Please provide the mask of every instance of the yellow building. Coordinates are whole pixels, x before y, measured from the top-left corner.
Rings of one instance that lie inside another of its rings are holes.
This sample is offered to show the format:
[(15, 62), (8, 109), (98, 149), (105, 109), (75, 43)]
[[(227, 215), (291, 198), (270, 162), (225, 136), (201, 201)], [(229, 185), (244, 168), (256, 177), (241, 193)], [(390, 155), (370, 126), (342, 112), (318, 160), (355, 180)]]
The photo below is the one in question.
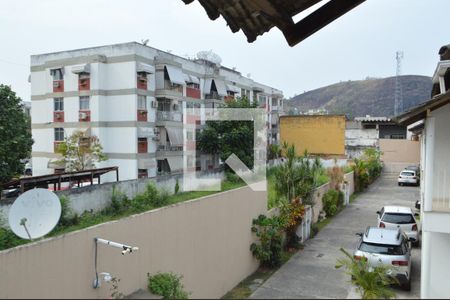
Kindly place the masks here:
[(280, 117), (280, 137), (281, 143), (286, 142), (290, 144), (294, 144), (298, 155), (302, 155), (306, 149), (310, 154), (329, 155), (345, 155), (345, 133), (346, 117), (343, 115), (296, 115), (294, 116), (284, 116)]

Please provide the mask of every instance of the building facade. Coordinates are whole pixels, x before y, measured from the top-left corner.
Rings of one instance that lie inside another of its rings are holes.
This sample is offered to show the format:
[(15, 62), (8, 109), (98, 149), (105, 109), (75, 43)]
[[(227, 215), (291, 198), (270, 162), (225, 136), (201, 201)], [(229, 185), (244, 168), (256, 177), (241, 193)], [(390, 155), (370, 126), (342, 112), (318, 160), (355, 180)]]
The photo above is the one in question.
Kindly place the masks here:
[(426, 102), (397, 117), (397, 121), (401, 124), (406, 125), (416, 124), (414, 130), (421, 144), (421, 223), (422, 229), (421, 280), (421, 298), (450, 298), (450, 290), (447, 284), (447, 280), (450, 275), (450, 260), (448, 253), (450, 246), (450, 156), (450, 90), (450, 45), (442, 47), (439, 52), (441, 58), (433, 77), (433, 83), (432, 98)]
[(282, 143), (286, 142), (290, 144), (294, 144), (298, 155), (302, 155), (306, 149), (311, 154), (323, 155), (342, 156), (345, 154), (345, 144), (344, 146), (345, 137), (346, 117), (342, 115), (290, 115), (280, 117), (280, 138)]
[(98, 137), (108, 160), (100, 163), (96, 167), (118, 166), (121, 180), (182, 172), (184, 163), (196, 170), (215, 169), (218, 165), (218, 158), (210, 155), (194, 154), (196, 135), (204, 122), (202, 112), (206, 108), (214, 108), (238, 96), (246, 96), (267, 109), (268, 143), (279, 142), (278, 116), (282, 108), (283, 96), (280, 90), (258, 83), (236, 71), (204, 59), (190, 60), (141, 44), (134, 42), (31, 56), (32, 133), (34, 141), (32, 156), (34, 176), (52, 173), (61, 168), (56, 162), (60, 156), (55, 151), (59, 143), (76, 130), (83, 130), (88, 135), (94, 135)]

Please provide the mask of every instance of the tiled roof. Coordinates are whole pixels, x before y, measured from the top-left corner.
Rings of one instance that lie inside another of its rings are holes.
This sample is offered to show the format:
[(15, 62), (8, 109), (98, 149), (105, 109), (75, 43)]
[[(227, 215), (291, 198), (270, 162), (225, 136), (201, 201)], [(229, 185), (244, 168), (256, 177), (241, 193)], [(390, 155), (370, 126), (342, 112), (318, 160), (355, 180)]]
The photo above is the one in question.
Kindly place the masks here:
[[(327, 25), (366, 0), (332, 0), (322, 6), (303, 19), (294, 24), (292, 17), (320, 2), (327, 2), (324, 0), (198, 0), (205, 10), (211, 20), (215, 20), (221, 15), (226, 21), (232, 32), (235, 33), (241, 29), (247, 37), (248, 42), (253, 42), (259, 36), (269, 31), (274, 25), (282, 31), (289, 45), (293, 46)], [(181, 0), (186, 4), (192, 3), (195, 0)]]

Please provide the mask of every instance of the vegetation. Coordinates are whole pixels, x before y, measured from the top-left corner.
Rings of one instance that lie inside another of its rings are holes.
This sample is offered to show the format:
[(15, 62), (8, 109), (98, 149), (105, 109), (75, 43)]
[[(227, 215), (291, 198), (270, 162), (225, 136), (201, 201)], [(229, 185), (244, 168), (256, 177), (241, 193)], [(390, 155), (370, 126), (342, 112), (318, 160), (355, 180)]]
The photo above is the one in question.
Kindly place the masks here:
[(167, 273), (158, 273), (152, 276), (148, 272), (148, 288), (151, 293), (158, 295), (163, 296), (163, 299), (188, 299), (189, 294), (185, 290), (184, 292), (184, 287), (181, 281), (182, 276), (171, 272)]
[(66, 171), (80, 171), (94, 168), (96, 162), (99, 162), (107, 160), (106, 156), (102, 151), (102, 147), (97, 136), (87, 136), (86, 133), (80, 130), (76, 130), (71, 136), (65, 138), (65, 140), (59, 144), (57, 152), (64, 156), (60, 162), (65, 166)]
[(8, 86), (0, 84), (0, 171), (0, 183), (4, 183), (22, 174), (24, 170), (24, 164), (21, 160), (25, 159), (30, 157), (33, 141), (31, 135), (30, 124), (30, 120), (23, 111), (23, 107), (21, 103), (21, 99), (17, 97), (15, 92)]
[(270, 144), (268, 147), (268, 159), (271, 160), (280, 158), (282, 154), (282, 150), (280, 146), (277, 144)]
[(358, 193), (362, 191), (377, 178), (380, 176), (382, 168), (382, 164), (380, 159), (381, 153), (380, 151), (374, 148), (369, 148), (364, 150), (363, 156), (359, 159), (354, 158), (354, 165), (352, 166), (354, 171), (355, 185), (355, 189)]
[(387, 275), (392, 268), (393, 267), (382, 265), (372, 267), (366, 259), (356, 259), (341, 247), (340, 251), (344, 253), (345, 257), (338, 260), (335, 267), (338, 268), (345, 267), (347, 274), (351, 276), (351, 281), (353, 285), (355, 285), (363, 300), (364, 299), (390, 299), (395, 297), (395, 293), (388, 287), (392, 284), (398, 283), (396, 279)]
[[(61, 217), (57, 225), (53, 231), (47, 235), (47, 237), (54, 236), (81, 229), (114, 220), (120, 219), (134, 214), (143, 212), (160, 207), (185, 201), (217, 193), (213, 191), (203, 191), (181, 192), (175, 195), (168, 195), (167, 191), (163, 190), (158, 190), (153, 183), (149, 183), (145, 191), (134, 198), (130, 199), (118, 189), (113, 188), (110, 204), (100, 212), (86, 211), (80, 215), (73, 212), (70, 208), (70, 204), (69, 199), (63, 196), (60, 198), (62, 209)], [(17, 237), (10, 229), (3, 226), (0, 219), (0, 250), (11, 248), (20, 245), (28, 243), (29, 241)], [(243, 186), (245, 184), (241, 181), (234, 183), (226, 181), (222, 181), (222, 191), (228, 190)]]
[(338, 209), (342, 208), (344, 200), (344, 195), (342, 191), (340, 191), (333, 189), (329, 189), (324, 195), (322, 199), (323, 205), (323, 209), (325, 212), (327, 217), (331, 217), (335, 215), (338, 211)]
[[(198, 137), (197, 142), (198, 147), (202, 152), (212, 154), (219, 154), (222, 161), (224, 161), (233, 153), (238, 156), (241, 161), (250, 169), (252, 169), (254, 161), (253, 157), (254, 153), (254, 134), (253, 121), (207, 121), (205, 127)], [(227, 102), (223, 107), (226, 108), (256, 108), (257, 104), (252, 102), (245, 97), (239, 98), (239, 97), (234, 101)]]
[(283, 231), (285, 224), (282, 218), (278, 216), (268, 217), (264, 215), (259, 215), (259, 217), (253, 220), (251, 230), (259, 238), (259, 244), (255, 243), (251, 243), (250, 250), (252, 253), (260, 262), (262, 266), (271, 268), (278, 267), (281, 263)]

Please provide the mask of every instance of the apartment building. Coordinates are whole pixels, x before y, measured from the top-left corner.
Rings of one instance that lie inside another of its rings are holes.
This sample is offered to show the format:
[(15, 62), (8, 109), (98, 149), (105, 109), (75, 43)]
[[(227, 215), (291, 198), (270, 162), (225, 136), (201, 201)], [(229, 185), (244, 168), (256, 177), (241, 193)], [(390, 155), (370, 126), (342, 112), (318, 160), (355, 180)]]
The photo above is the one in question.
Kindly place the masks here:
[(245, 96), (267, 109), (268, 143), (279, 142), (278, 118), (283, 106), (283, 95), (280, 90), (254, 81), (235, 70), (206, 59), (188, 59), (134, 42), (104, 46), (36, 55), (31, 55), (31, 67), (32, 133), (34, 141), (32, 153), (33, 175), (41, 175), (57, 172), (65, 166), (57, 165), (58, 155), (55, 151), (59, 143), (76, 130), (82, 130), (99, 138), (109, 160), (99, 163), (97, 167), (118, 166), (121, 180), (149, 177), (182, 172), (184, 164), (190, 169), (201, 170), (215, 169), (218, 165), (218, 157), (197, 153), (194, 157), (195, 138), (204, 123), (202, 115), (205, 108), (214, 108), (238, 96)]

